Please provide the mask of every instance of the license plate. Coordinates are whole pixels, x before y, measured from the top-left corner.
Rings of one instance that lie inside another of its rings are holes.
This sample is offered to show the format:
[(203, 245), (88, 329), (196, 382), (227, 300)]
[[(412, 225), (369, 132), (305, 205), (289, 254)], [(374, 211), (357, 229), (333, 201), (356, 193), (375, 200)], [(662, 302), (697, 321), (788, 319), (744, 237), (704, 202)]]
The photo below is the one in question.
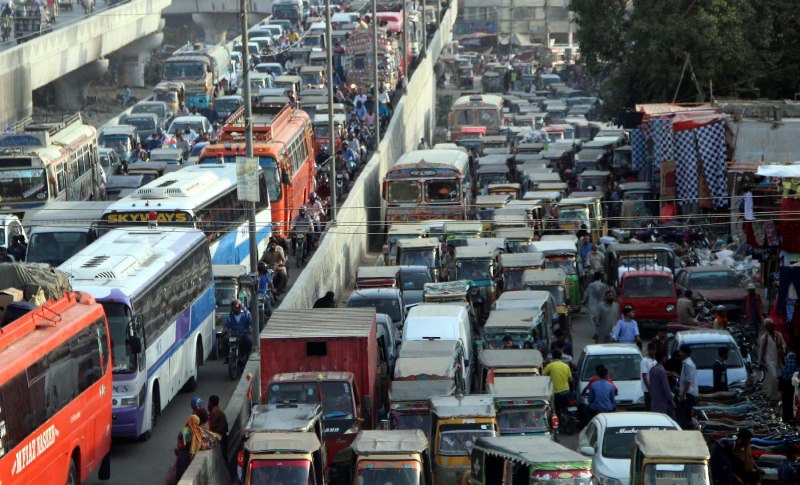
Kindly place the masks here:
[(567, 408), (569, 412), (577, 412), (577, 406), (570, 406)]
[(230, 343), (234, 343), (238, 341), (238, 338), (234, 337), (230, 338), (229, 341)]

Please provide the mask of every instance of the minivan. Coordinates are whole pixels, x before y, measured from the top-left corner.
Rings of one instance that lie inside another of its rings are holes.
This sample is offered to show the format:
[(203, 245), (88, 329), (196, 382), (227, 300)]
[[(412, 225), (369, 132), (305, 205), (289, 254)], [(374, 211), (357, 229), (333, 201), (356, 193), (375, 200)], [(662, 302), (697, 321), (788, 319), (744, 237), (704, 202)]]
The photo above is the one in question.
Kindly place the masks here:
[(696, 364), (699, 392), (704, 393), (710, 393), (713, 389), (713, 366), (718, 356), (718, 352), (721, 347), (727, 347), (729, 351), (726, 363), (728, 380), (729, 385), (744, 382), (747, 378), (747, 371), (745, 362), (732, 335), (727, 330), (717, 330), (705, 329), (697, 330), (681, 331), (676, 333), (671, 344), (670, 355), (678, 351), (681, 345), (688, 344), (692, 349), (691, 359)]
[(410, 309), (406, 318), (403, 329), (402, 342), (427, 339), (442, 340), (460, 340), (465, 350), (465, 357), (467, 368), (465, 372), (466, 382), (471, 382), (474, 366), (474, 352), (469, 313), (464, 305), (436, 303), (423, 303)]

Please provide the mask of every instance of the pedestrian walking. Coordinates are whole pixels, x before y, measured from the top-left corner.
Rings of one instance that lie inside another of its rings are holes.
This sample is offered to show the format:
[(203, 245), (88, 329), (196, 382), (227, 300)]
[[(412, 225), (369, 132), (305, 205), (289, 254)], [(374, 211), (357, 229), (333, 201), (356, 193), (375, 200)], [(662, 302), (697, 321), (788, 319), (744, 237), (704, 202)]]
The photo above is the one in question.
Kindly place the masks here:
[(617, 342), (635, 344), (641, 348), (641, 341), (639, 331), (638, 324), (634, 318), (635, 314), (632, 306), (627, 304), (623, 310), (622, 318), (617, 322), (612, 335), (612, 340)]
[(781, 396), (781, 402), (782, 418), (785, 423), (794, 425), (794, 387), (792, 383), (792, 378), (797, 370), (796, 355), (793, 351), (786, 354), (786, 361), (781, 371), (779, 380)]
[(613, 290), (608, 289), (605, 293), (605, 300), (599, 306), (597, 320), (593, 323), (595, 327), (594, 332), (594, 338), (597, 343), (607, 343), (609, 340), (614, 327), (620, 316), (620, 308), (619, 304), (615, 299), (615, 294)]
[(605, 379), (608, 377), (608, 369), (603, 366), (597, 368), (597, 377), (599, 378), (590, 388), (588, 394), (588, 412), (587, 421), (591, 419), (599, 413), (612, 412), (616, 410), (614, 386)]
[(778, 387), (779, 369), (781, 369), (783, 357), (785, 353), (786, 346), (782, 335), (775, 331), (775, 322), (768, 318), (764, 320), (764, 331), (757, 340), (760, 358), (759, 362), (764, 368), (765, 376), (763, 386), (764, 393), (770, 399), (774, 401), (779, 400)]
[(667, 353), (659, 350), (655, 354), (655, 364), (649, 371), (648, 378), (650, 393), (650, 411), (665, 414), (674, 419), (676, 407), (674, 397), (664, 365), (666, 359)]
[(603, 275), (599, 272), (595, 272), (593, 276), (593, 281), (588, 286), (584, 296), (583, 304), (587, 307), (591, 321), (595, 327), (597, 326), (601, 309), (601, 305), (606, 295), (607, 288), (603, 280)]
[(713, 392), (728, 391), (727, 361), (729, 352), (728, 346), (723, 346), (718, 349), (718, 358), (715, 362), (712, 369), (713, 379)]
[(679, 383), (679, 399), (677, 413), (677, 420), (682, 429), (687, 430), (694, 429), (692, 418), (693, 409), (696, 403), (696, 398), (699, 393), (697, 378), (697, 369), (695, 363), (691, 360), (692, 349), (687, 343), (680, 346), (679, 353), (682, 360), (682, 365)]
[(645, 400), (645, 406), (647, 410), (650, 410), (651, 404), (650, 385), (649, 378), (649, 372), (656, 364), (655, 356), (656, 350), (656, 341), (652, 341), (648, 343), (647, 350), (647, 355), (644, 356), (640, 363), (641, 385)]

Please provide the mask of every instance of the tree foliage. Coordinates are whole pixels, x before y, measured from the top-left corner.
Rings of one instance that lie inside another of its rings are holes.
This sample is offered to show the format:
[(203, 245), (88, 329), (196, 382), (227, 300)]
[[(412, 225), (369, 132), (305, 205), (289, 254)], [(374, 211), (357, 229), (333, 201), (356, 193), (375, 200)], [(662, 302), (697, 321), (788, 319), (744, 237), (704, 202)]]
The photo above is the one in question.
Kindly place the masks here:
[(794, 3), (783, 0), (618, 0), (572, 0), (571, 8), (576, 14), (578, 27), (577, 38), (581, 48), (581, 54), (591, 72), (602, 81), (600, 88), (608, 109), (615, 111), (620, 107), (647, 102), (690, 102), (710, 99), (712, 88), (714, 97), (736, 96), (743, 92), (759, 92), (761, 96), (791, 98), (798, 89), (800, 75), (800, 11)]

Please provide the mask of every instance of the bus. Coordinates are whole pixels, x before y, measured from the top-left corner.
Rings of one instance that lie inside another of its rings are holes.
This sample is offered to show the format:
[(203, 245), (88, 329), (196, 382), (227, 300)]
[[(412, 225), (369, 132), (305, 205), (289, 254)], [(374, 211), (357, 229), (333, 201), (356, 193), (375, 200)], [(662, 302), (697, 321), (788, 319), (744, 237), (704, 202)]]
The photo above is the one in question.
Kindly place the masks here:
[[(237, 194), (237, 176), (235, 163), (219, 163), (217, 164), (193, 165), (165, 175), (145, 185), (132, 194), (110, 204), (103, 213), (101, 224), (103, 230), (127, 226), (147, 226), (153, 223), (169, 226), (196, 227), (204, 233), (210, 245), (213, 264), (243, 264), (249, 267), (249, 257), (250, 251), (247, 212), (245, 203), (239, 200)], [(256, 236), (259, 255), (265, 250), (272, 228), (266, 177), (260, 176), (260, 200), (256, 205)]]
[(59, 269), (66, 273), (74, 289), (91, 294), (103, 308), (108, 319), (113, 357), (112, 436), (150, 438), (158, 417), (180, 390), (191, 391), (196, 389), (200, 366), (211, 353), (215, 305), (214, 286), (208, 241), (200, 230), (188, 228), (157, 227), (116, 229), (108, 232), (97, 241), (62, 264)]
[(416, 150), (405, 154), (392, 165), (384, 178), (382, 194), (387, 203), (386, 214), (386, 223), (437, 219), (466, 220), (471, 203), (471, 182), (468, 156), (460, 150), (446, 149), (434, 149), (430, 150)]
[(53, 200), (105, 200), (104, 174), (98, 156), (97, 133), (94, 127), (83, 122), (80, 113), (65, 117), (61, 122), (35, 122), (27, 119), (11, 128), (15, 131), (0, 134), (0, 210), (13, 213), (22, 220), (25, 210), (41, 207)]
[(456, 142), (464, 136), (461, 129), (472, 127), (484, 127), (486, 135), (498, 135), (504, 123), (503, 98), (492, 94), (479, 94), (459, 97), (452, 105), (451, 112), (448, 116), (448, 139), (452, 142)]
[(110, 352), (109, 330), (102, 306), (86, 293), (73, 292), (46, 303), (4, 327), (0, 337), (0, 429), (0, 483), (7, 484), (59, 483), (76, 484), (88, 479), (98, 469), (102, 479), (109, 479), (112, 417), (112, 360)]
[[(274, 230), (285, 236), (298, 209), (308, 200), (308, 195), (315, 189), (316, 166), (314, 148), (314, 134), (311, 120), (305, 112), (285, 105), (279, 108), (267, 107), (254, 107), (252, 120), (254, 143), (254, 154), (258, 159), (267, 181), (267, 190), (271, 207)], [(222, 161), (233, 164), (237, 156), (244, 156), (246, 152), (244, 136), (244, 108), (239, 108), (223, 126), (219, 144), (207, 145), (200, 157), (199, 164), (218, 163)]]

